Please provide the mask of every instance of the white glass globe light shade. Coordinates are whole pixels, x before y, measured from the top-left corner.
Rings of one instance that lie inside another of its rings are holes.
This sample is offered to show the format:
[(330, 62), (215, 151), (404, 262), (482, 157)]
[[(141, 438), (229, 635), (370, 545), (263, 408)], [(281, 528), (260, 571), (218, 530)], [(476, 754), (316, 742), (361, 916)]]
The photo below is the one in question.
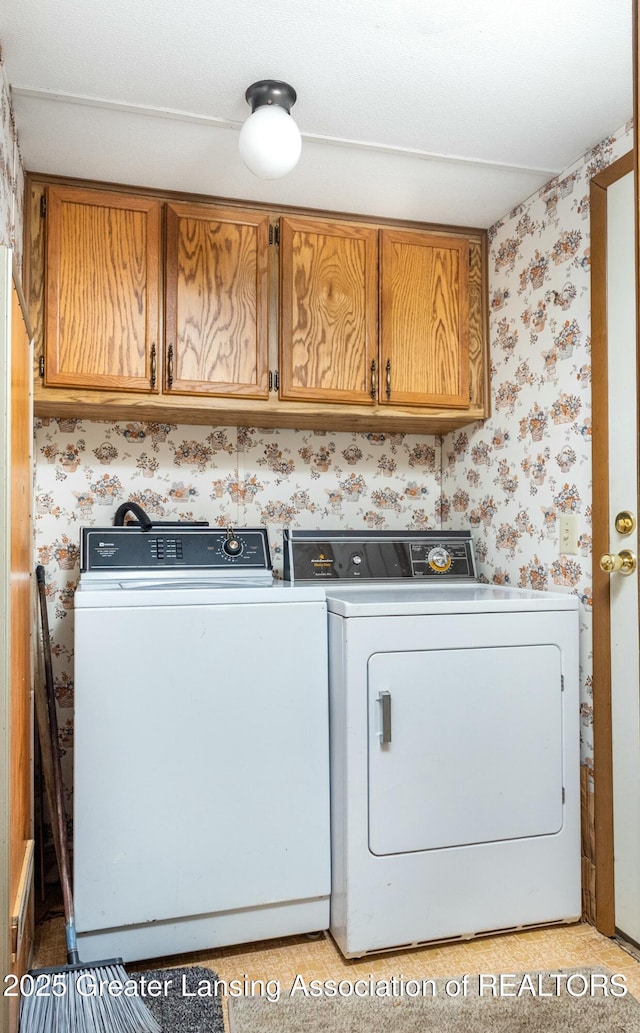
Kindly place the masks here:
[(254, 175), (264, 179), (274, 179), (284, 176), (294, 168), (300, 158), (301, 150), (301, 136), (296, 122), (282, 106), (272, 104), (258, 107), (249, 117), (242, 127), (239, 138), (239, 150), (245, 165)]

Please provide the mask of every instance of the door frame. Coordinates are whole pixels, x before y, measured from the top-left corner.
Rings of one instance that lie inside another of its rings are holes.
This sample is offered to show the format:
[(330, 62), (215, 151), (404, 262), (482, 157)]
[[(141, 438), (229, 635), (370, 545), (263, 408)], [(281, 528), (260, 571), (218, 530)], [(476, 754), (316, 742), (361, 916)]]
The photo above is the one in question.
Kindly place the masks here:
[[(2, 976), (18, 969), (22, 972), (29, 963), (33, 937), (33, 882), (29, 879), (28, 850), (23, 857), (19, 883), (15, 886), (15, 862), (12, 870), (16, 833), (27, 836), (24, 846), (32, 839), (33, 808), (32, 757), (31, 744), (32, 718), (29, 712), (25, 729), (29, 739), (26, 766), (19, 769), (29, 781), (28, 811), (19, 811), (30, 827), (27, 831), (24, 821), (15, 822), (17, 810), (24, 802), (12, 780), (16, 775), (14, 734), (16, 684), (20, 684), (29, 695), (28, 708), (30, 712), (33, 678), (32, 657), (18, 669), (23, 680), (16, 676), (16, 664), (20, 662), (20, 654), (12, 651), (11, 634), (15, 630), (16, 574), (31, 576), (32, 548), (31, 504), (27, 522), (16, 525), (12, 513), (12, 494), (15, 500), (14, 469), (12, 462), (15, 445), (12, 422), (16, 400), (29, 408), (22, 410), (31, 429), (33, 424), (33, 394), (31, 386), (24, 395), (14, 382), (16, 348), (27, 342), (28, 375), (32, 366), (33, 335), (30, 329), (18, 265), (13, 250), (0, 245), (0, 972)], [(12, 944), (11, 918), (17, 891), (25, 903), (22, 948)], [(0, 996), (0, 1029), (16, 1029), (18, 1000)], [(27, 569), (16, 567), (15, 540), (16, 526), (20, 532), (20, 564), (23, 564), (25, 547), (28, 554)], [(30, 446), (26, 466), (31, 470), (34, 463)], [(31, 600), (28, 604), (28, 621), (30, 625), (33, 606)], [(30, 473), (26, 491), (33, 494)], [(12, 948), (18, 950), (14, 966)], [(33, 645), (30, 639), (29, 648), (32, 655)], [(20, 332), (20, 321), (26, 334)]]
[[(9, 915), (11, 904), (9, 893), (10, 839), (10, 766), (11, 670), (10, 642), (11, 636), (10, 611), (11, 525), (10, 521), (11, 485), (10, 473), (11, 459), (11, 317), (12, 251), (5, 247), (0, 247), (0, 443), (0, 588), (0, 903), (0, 971), (3, 975), (11, 971)], [(9, 1000), (0, 996), (0, 1026), (8, 1029)]]
[(607, 309), (607, 188), (635, 169), (635, 151), (631, 151), (592, 178), (590, 187), (591, 241), (591, 308), (593, 463), (592, 469), (593, 591), (593, 727), (594, 749), (594, 815), (595, 921), (598, 930), (609, 937), (615, 935), (613, 795), (613, 758), (611, 698), (610, 575), (601, 571), (596, 558), (609, 551), (609, 493), (602, 488), (609, 483), (609, 436), (608, 423), (609, 403)]

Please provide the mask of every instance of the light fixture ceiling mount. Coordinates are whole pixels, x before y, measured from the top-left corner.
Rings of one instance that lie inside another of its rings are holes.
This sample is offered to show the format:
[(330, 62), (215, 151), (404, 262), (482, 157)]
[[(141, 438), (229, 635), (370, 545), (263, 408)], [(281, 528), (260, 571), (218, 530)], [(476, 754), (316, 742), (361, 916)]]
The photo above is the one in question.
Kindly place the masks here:
[(239, 140), (240, 154), (247, 168), (257, 176), (264, 179), (275, 179), (285, 175), (295, 167), (301, 154), (301, 135), (296, 123), (289, 113), (297, 98), (296, 91), (289, 84), (276, 80), (260, 80), (248, 87), (244, 96), (251, 107), (252, 113), (242, 127)]
[(260, 106), (277, 104), (290, 114), (290, 110), (297, 100), (297, 95), (295, 89), (287, 83), (275, 80), (260, 80), (247, 88), (245, 98), (253, 114)]

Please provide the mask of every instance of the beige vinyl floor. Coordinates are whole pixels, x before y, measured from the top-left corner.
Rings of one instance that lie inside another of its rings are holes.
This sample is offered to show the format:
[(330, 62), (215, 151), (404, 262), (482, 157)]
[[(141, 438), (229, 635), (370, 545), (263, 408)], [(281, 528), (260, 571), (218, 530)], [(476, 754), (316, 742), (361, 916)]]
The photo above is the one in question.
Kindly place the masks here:
[[(592, 969), (624, 974), (628, 990), (640, 1001), (640, 962), (614, 940), (606, 938), (586, 923), (567, 926), (556, 926), (384, 954), (348, 961), (344, 960), (328, 933), (317, 939), (300, 936), (223, 948), (126, 965), (127, 971), (197, 965), (212, 969), (223, 980), (278, 980), (286, 993), (298, 974), (307, 980), (346, 979), (351, 981), (372, 976), (375, 980), (402, 976), (408, 979), (444, 978), (485, 973), (519, 973), (561, 969)], [(36, 928), (35, 968), (65, 963), (63, 920), (57, 918), (42, 923)]]

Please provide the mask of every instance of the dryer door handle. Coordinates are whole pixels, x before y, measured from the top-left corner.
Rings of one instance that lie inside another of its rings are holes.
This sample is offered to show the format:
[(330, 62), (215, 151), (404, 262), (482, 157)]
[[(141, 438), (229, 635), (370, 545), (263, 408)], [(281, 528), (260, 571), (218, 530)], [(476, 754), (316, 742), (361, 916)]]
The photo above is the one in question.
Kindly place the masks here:
[(391, 743), (391, 696), (390, 692), (385, 690), (378, 693), (378, 701), (381, 706), (382, 726), (379, 735), (380, 745)]

